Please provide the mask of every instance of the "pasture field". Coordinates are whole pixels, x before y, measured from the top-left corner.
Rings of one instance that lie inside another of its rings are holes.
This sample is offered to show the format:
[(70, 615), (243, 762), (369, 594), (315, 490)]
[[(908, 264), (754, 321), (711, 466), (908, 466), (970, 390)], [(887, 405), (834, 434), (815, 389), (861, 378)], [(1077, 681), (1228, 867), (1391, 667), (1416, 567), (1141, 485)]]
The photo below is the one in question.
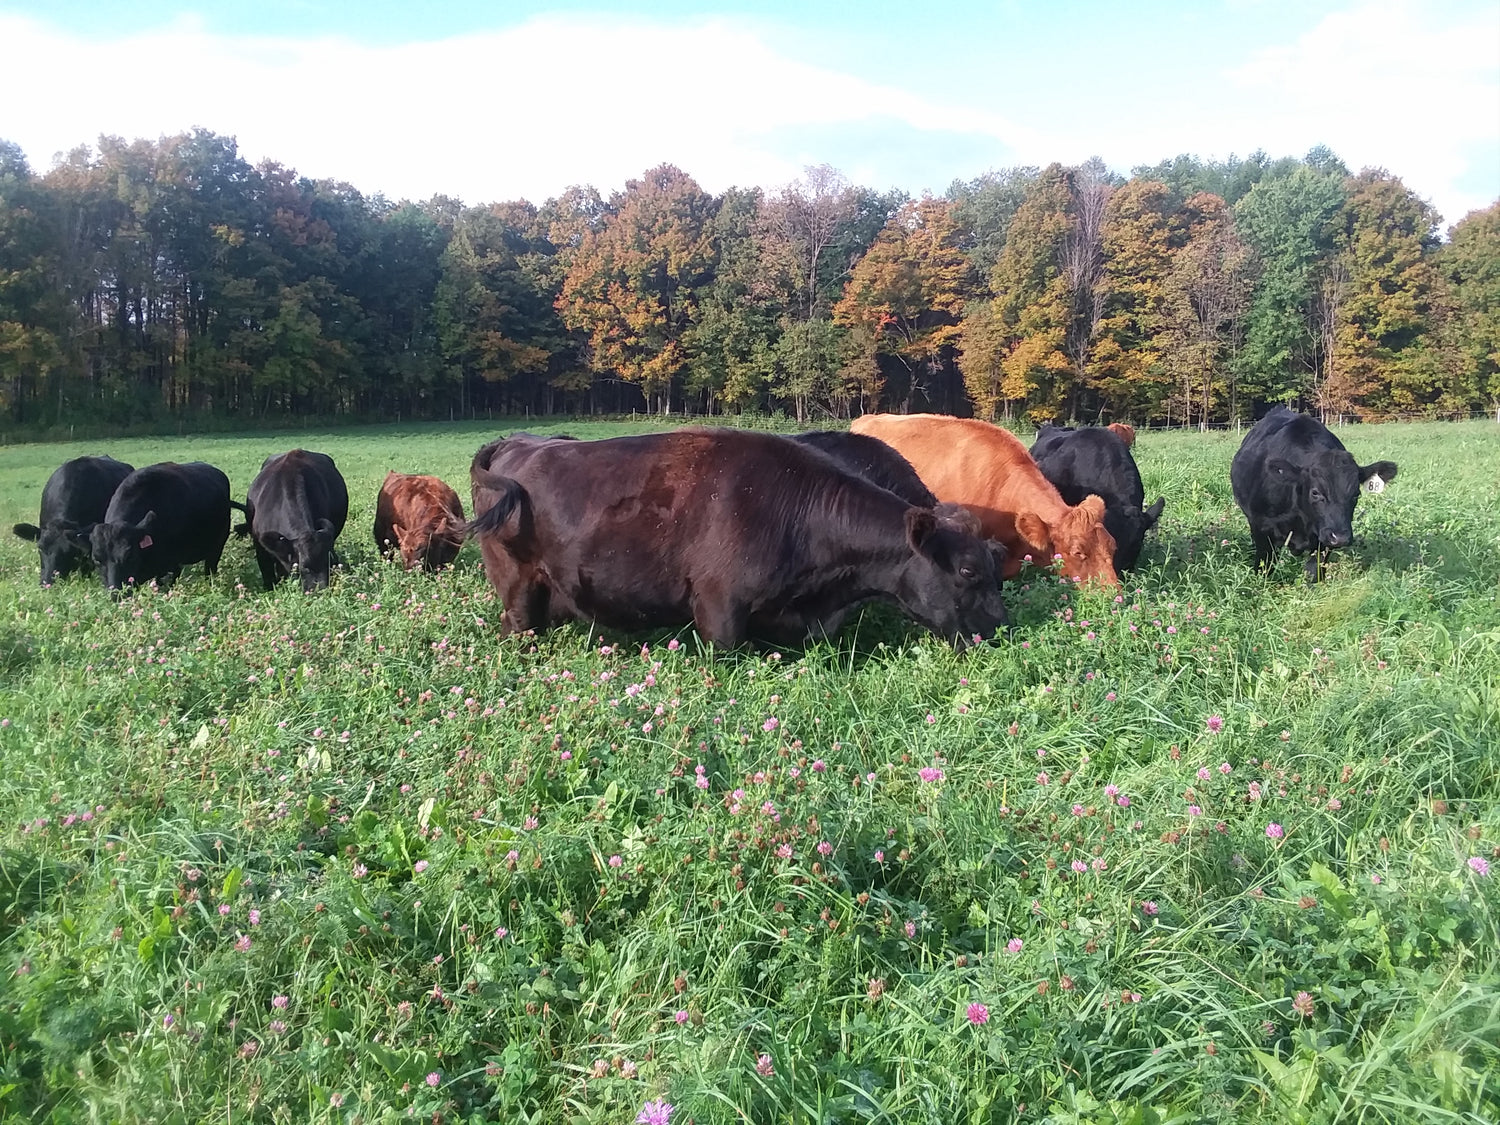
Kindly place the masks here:
[[(440, 473), (467, 499), (468, 458), (499, 427), (462, 425), (0, 448), (0, 518), (34, 521), (42, 482), (64, 458), (103, 451), (134, 463), (201, 458), (225, 468), (240, 499), (264, 456), (299, 444), (333, 454), (350, 484), (354, 510), (340, 545), (348, 566), (324, 595), (262, 591), (249, 543), (233, 539), (216, 579), (192, 567), (174, 590), (112, 601), (93, 579), (38, 589), (35, 548), (8, 534), (0, 541), (0, 1117), (55, 1122), (921, 1123), (1496, 1122), (1500, 1109), (1500, 611), (1500, 428), (1477, 423), (1341, 430), (1358, 460), (1396, 459), (1401, 475), (1382, 495), (1361, 497), (1354, 544), (1312, 588), (1293, 559), (1261, 579), (1227, 480), (1234, 435), (1141, 434), (1136, 450), (1150, 499), (1165, 493), (1168, 508), (1121, 596), (1066, 587), (1038, 570), (1009, 587), (1012, 637), (959, 654), (877, 606), (853, 621), (839, 640), (800, 652), (706, 652), (691, 631), (630, 637), (575, 628), (503, 641), (472, 543), (451, 573), (411, 576), (377, 558), (370, 536), (376, 490), (387, 468)], [(591, 437), (625, 427), (532, 425)]]

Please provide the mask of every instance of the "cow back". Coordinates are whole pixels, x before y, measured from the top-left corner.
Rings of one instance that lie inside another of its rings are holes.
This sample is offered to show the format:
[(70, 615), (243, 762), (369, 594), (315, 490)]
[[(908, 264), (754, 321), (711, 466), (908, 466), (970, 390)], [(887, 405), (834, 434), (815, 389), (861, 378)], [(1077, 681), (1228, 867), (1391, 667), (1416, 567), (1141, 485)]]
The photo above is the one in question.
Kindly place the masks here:
[(831, 458), (844, 469), (890, 491), (913, 506), (932, 508), (939, 502), (908, 460), (888, 444), (870, 435), (840, 431), (822, 430), (795, 435), (794, 440), (818, 450)]
[(114, 495), (121, 483), (134, 472), (134, 467), (107, 456), (87, 456), (66, 461), (50, 476), (43, 489), (40, 517), (43, 526), (55, 522), (84, 526), (102, 520)]
[(874, 436), (894, 448), (913, 468), (938, 500), (968, 508), (980, 521), (983, 533), (1008, 545), (1022, 542), (1015, 526), (1015, 514), (1030, 509), (1049, 522), (1060, 519), (1068, 506), (1034, 463), (1025, 445), (1010, 432), (985, 421), (926, 414), (906, 415), (863, 415), (852, 423), (852, 432)]
[(332, 457), (320, 452), (296, 449), (267, 457), (248, 492), (247, 503), (253, 532), (271, 525), (265, 521), (273, 521), (277, 529), (293, 535), (304, 534), (320, 519), (327, 519), (333, 526), (335, 536), (341, 532), (347, 521), (349, 503), (347, 486)]

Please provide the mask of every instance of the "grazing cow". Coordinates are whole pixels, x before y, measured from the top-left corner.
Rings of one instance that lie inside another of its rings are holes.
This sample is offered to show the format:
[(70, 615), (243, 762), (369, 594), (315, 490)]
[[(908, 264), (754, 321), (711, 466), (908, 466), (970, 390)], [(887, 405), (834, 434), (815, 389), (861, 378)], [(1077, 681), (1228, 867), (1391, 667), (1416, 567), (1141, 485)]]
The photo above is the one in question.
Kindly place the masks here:
[(1127, 448), (1133, 447), (1135, 440), (1135, 430), (1131, 425), (1124, 423), (1110, 423), (1104, 428), (1114, 433), (1122, 440)]
[(1342, 444), (1320, 421), (1277, 405), (1249, 430), (1232, 460), (1231, 481), (1235, 501), (1247, 518), (1256, 548), (1256, 566), (1268, 572), (1279, 547), (1298, 555), (1311, 552), (1305, 566), (1308, 582), (1317, 582), (1330, 550), (1352, 542), (1352, 520), (1361, 484), (1376, 493), (1397, 475), (1397, 463), (1384, 460), (1360, 467)]
[(753, 637), (783, 644), (834, 631), (849, 608), (871, 598), (888, 598), (923, 625), (960, 645), (1007, 622), (993, 547), (975, 536), (972, 517), (948, 506), (922, 509), (843, 469), (821, 452), (778, 435), (726, 429), (686, 429), (673, 432), (581, 442), (518, 435), (483, 447), (471, 467), (476, 517), (470, 528), (480, 536), (488, 575), (503, 602), (502, 631), (538, 630), (570, 618), (628, 629), (694, 624), (705, 641), (731, 647)]
[(429, 570), (437, 570), (451, 563), (461, 550), (468, 529), (460, 499), (455, 490), (435, 476), (388, 473), (378, 495), (374, 531), (376, 545), (386, 555), (398, 549), (407, 570), (419, 565)]
[(53, 472), (44, 486), (40, 508), (39, 525), (15, 524), (12, 531), (19, 537), (37, 543), (40, 556), (40, 581), (45, 586), (91, 564), (87, 541), (81, 542), (69, 534), (101, 521), (117, 488), (135, 469), (108, 456), (70, 459)]
[(185, 565), (202, 561), (209, 576), (214, 574), (229, 534), (230, 507), (244, 508), (230, 499), (229, 478), (219, 469), (203, 462), (179, 463), (164, 462), (134, 470), (117, 488), (101, 521), (71, 533), (77, 543), (87, 543), (103, 584), (114, 591), (144, 584), (154, 579), (163, 587), (171, 584)]
[(1009, 553), (1003, 577), (1014, 578), (1027, 554), (1044, 560), (1060, 554), (1065, 575), (1081, 580), (1097, 578), (1109, 586), (1119, 585), (1113, 562), (1116, 543), (1104, 524), (1105, 500), (1093, 493), (1076, 505), (1069, 506), (1033, 462), (1024, 445), (1010, 432), (984, 421), (929, 414), (907, 415), (886, 414), (857, 417), (851, 429), (882, 439), (905, 457), (940, 501), (961, 505), (977, 516), (984, 536), (1000, 541)]
[[(1114, 564), (1117, 573), (1131, 569), (1137, 561), (1146, 533), (1155, 526), (1165, 505), (1161, 497), (1148, 509), (1144, 508), (1144, 489), (1127, 440), (1112, 426), (1075, 429), (1044, 424), (1029, 452), (1040, 470), (1068, 504), (1080, 504), (1092, 493), (1105, 501), (1104, 525), (1115, 539)], [(1123, 427), (1133, 440), (1134, 432), (1128, 427)]]
[(938, 502), (908, 461), (887, 444), (870, 436), (842, 431), (808, 431), (794, 436), (794, 440), (822, 451), (844, 468), (894, 493), (914, 506), (933, 508)]
[(349, 514), (347, 487), (332, 458), (322, 453), (296, 449), (266, 458), (247, 495), (247, 529), (252, 537), (263, 580), (268, 590), (294, 569), (300, 573), (304, 593), (328, 587), (330, 568), (334, 560), (333, 545)]

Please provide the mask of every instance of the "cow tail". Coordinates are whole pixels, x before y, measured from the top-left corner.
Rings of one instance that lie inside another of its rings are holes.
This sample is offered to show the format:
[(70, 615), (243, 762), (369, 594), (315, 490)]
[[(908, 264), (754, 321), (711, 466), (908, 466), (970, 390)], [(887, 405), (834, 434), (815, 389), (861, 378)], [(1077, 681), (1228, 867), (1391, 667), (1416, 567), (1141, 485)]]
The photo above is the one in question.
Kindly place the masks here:
[(498, 533), (514, 513), (521, 509), (527, 498), (525, 488), (514, 479), (487, 472), (473, 472), (472, 478), (475, 485), (497, 494), (493, 505), (464, 526), (466, 538), (477, 534)]
[(232, 499), (228, 501), (229, 506), (242, 512), (248, 513), (248, 509), (245, 504), (243, 504)]

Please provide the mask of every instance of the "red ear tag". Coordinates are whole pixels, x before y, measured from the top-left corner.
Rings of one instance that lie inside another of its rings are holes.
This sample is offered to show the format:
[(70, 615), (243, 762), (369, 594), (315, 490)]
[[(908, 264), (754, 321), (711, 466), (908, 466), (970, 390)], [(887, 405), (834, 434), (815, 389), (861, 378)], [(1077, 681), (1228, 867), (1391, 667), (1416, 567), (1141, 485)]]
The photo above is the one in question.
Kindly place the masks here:
[(153, 545), (153, 541), (150, 535), (146, 534), (140, 541), (139, 545), (141, 549), (145, 549), (149, 548)]

